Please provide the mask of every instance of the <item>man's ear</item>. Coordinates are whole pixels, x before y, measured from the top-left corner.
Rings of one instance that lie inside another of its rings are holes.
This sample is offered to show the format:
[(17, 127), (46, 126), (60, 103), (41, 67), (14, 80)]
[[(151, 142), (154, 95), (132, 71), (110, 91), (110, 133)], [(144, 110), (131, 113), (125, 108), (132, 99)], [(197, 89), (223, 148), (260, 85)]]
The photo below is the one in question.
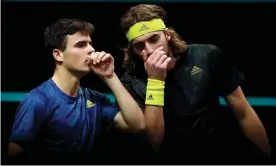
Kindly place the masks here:
[(165, 38), (166, 36), (167, 41), (170, 41), (171, 37), (171, 33), (170, 35), (169, 31), (167, 27), (164, 32), (165, 34)]
[(63, 61), (64, 57), (64, 55), (62, 51), (58, 49), (54, 49), (52, 53), (53, 56), (56, 61), (61, 62)]

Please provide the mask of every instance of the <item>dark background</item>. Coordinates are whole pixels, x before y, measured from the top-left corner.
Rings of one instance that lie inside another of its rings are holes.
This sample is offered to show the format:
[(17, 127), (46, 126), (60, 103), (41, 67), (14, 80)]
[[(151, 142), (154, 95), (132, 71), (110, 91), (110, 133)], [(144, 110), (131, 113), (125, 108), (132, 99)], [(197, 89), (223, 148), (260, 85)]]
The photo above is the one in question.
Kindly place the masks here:
[[(242, 87), (246, 96), (265, 96), (276, 97), (275, 82), (275, 52), (276, 24), (275, 26), (276, 4), (248, 3), (181, 3), (160, 3), (168, 12), (168, 18), (167, 25), (175, 28), (187, 43), (207, 43), (216, 45), (222, 49), (233, 61), (238, 68), (245, 76), (246, 80)], [(53, 69), (50, 63), (52, 59), (51, 55), (46, 55), (43, 49), (43, 33), (46, 27), (55, 20), (62, 18), (74, 18), (83, 19), (94, 24), (96, 28), (95, 34), (92, 38), (96, 50), (103, 50), (111, 53), (115, 57), (116, 67), (116, 72), (120, 75), (122, 72), (122, 65), (123, 55), (119, 48), (125, 42), (125, 38), (120, 29), (119, 25), (122, 14), (131, 6), (136, 4), (124, 3), (19, 3), (4, 2), (2, 5), (2, 64), (2, 91), (29, 91), (40, 84), (47, 79), (52, 76)], [(225, 121), (227, 125), (225, 127), (229, 132), (233, 138), (229, 138), (228, 144), (233, 144), (236, 149), (235, 155), (246, 155), (248, 160), (254, 160), (260, 155), (248, 141), (243, 137), (229, 108), (222, 106), (221, 116)], [(2, 144), (2, 163), (7, 162), (5, 156), (8, 137), (18, 103), (9, 103), (1, 102)], [(275, 138), (276, 127), (275, 122), (276, 112), (276, 107), (254, 107), (263, 122), (268, 133), (270, 140), (275, 150)], [(82, 85), (107, 93), (111, 91), (95, 76), (90, 75), (83, 79)]]

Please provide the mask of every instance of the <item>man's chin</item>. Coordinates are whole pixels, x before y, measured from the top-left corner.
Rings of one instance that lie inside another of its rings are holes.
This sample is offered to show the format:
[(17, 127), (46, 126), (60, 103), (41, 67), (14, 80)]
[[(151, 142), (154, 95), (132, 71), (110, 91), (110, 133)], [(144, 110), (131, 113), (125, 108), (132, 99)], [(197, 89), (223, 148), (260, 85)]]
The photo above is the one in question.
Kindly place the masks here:
[(82, 70), (78, 71), (78, 76), (81, 77), (82, 77), (89, 74), (90, 73), (91, 73), (90, 69), (84, 69), (86, 70)]

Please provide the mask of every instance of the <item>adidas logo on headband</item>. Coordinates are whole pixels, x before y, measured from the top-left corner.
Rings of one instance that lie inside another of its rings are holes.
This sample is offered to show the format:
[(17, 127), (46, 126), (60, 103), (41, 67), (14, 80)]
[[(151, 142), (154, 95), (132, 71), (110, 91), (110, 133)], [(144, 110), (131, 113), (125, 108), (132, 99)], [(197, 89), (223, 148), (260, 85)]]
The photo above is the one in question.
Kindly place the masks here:
[(147, 26), (143, 24), (139, 30), (139, 32), (146, 30), (148, 30), (150, 28), (148, 27)]
[(137, 23), (130, 27), (126, 35), (129, 42), (130, 41), (131, 41), (137, 37), (143, 35), (147, 33), (156, 31), (165, 30), (166, 28), (166, 27), (162, 19), (158, 18), (159, 19), (154, 19), (147, 21), (142, 21)]

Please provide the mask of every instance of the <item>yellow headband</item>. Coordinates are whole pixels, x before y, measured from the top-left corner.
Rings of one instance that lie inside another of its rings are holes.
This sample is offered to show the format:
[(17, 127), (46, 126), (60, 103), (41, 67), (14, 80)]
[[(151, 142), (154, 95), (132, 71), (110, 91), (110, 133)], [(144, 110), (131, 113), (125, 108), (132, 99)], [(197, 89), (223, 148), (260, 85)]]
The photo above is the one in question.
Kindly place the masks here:
[(147, 33), (161, 30), (165, 30), (167, 28), (162, 20), (163, 19), (152, 19), (154, 20), (146, 21), (139, 22), (130, 27), (129, 30), (126, 35), (129, 42), (138, 37), (143, 35)]

